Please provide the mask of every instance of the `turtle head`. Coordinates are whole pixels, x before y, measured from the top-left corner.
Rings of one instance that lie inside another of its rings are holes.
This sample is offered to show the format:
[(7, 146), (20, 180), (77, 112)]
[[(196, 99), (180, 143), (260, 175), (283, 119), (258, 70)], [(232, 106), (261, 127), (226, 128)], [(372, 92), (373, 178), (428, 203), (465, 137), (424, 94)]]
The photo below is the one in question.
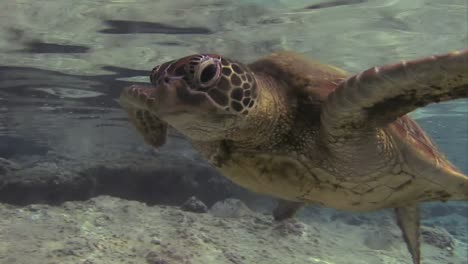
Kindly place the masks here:
[(246, 121), (250, 111), (255, 107), (257, 98), (257, 85), (254, 75), (246, 66), (221, 56), (212, 54), (197, 54), (164, 63), (153, 68), (150, 77), (152, 86), (132, 86), (124, 89), (120, 101), (124, 108), (133, 110), (138, 109), (144, 111), (168, 124), (192, 140), (208, 141), (223, 139), (241, 129)]

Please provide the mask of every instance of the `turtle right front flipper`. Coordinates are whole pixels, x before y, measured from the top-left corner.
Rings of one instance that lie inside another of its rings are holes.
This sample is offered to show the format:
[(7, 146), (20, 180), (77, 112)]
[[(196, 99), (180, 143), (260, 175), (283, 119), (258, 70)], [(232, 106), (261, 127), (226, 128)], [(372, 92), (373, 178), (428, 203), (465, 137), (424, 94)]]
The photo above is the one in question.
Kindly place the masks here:
[(151, 89), (151, 87), (136, 86), (126, 87), (120, 99), (120, 104), (127, 107), (124, 107), (129, 115), (129, 119), (137, 129), (143, 136), (145, 142), (153, 147), (158, 148), (165, 144), (167, 142), (168, 132), (168, 124), (146, 109), (149, 106), (143, 107), (129, 107), (132, 103), (130, 99), (134, 98), (138, 98), (139, 96), (135, 89), (137, 88), (146, 89)]

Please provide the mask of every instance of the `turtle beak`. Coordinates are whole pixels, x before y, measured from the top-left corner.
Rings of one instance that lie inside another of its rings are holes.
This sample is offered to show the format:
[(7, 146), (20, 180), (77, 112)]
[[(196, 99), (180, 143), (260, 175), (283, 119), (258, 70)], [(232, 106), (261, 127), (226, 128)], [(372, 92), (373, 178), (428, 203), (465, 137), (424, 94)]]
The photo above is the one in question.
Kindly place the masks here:
[(200, 110), (205, 111), (212, 111), (216, 110), (206, 93), (191, 90), (184, 80), (178, 79), (174, 79), (169, 82), (154, 86), (133, 85), (125, 88), (121, 93), (119, 101), (123, 108), (128, 109), (143, 109), (148, 111), (163, 119), (168, 116), (171, 116), (179, 114), (187, 114), (199, 112)]
[(155, 95), (155, 91), (153, 87), (147, 86), (132, 85), (132, 86), (124, 88), (120, 95), (119, 102), (122, 107), (126, 109), (141, 109), (148, 110), (154, 106), (156, 99)]

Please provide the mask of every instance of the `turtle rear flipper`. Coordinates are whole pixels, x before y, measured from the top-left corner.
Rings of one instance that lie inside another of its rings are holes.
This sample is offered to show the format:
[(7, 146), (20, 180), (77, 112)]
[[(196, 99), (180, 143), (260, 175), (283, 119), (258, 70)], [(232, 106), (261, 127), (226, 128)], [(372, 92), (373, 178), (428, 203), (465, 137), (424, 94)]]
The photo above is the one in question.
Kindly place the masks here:
[(414, 110), (427, 104), (461, 98), (466, 98), (468, 94), (468, 49), (465, 50), (411, 61), (404, 61), (397, 64), (371, 68), (347, 79), (330, 95), (324, 104), (321, 116), (321, 122), (327, 136), (336, 137), (347, 136), (362, 128), (375, 127), (381, 127)]
[(273, 212), (273, 216), (276, 221), (280, 221), (285, 220), (291, 218), (293, 218), (298, 211), (304, 206), (304, 203), (299, 202), (289, 201), (281, 199), (278, 199), (277, 204)]
[(414, 264), (420, 264), (420, 216), (419, 209), (418, 205), (412, 205), (410, 206), (396, 208), (395, 211), (398, 225), (402, 231), (404, 240), (411, 255)]

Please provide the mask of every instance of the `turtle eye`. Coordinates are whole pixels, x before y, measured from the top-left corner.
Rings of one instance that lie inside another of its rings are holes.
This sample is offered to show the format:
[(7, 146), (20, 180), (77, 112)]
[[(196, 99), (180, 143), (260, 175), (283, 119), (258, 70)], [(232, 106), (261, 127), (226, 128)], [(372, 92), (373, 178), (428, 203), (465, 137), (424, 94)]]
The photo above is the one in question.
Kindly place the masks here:
[(207, 87), (213, 86), (218, 80), (220, 76), (220, 65), (215, 60), (209, 59), (205, 61), (202, 61), (198, 67), (196, 74), (196, 79), (199, 85), (204, 88)]

